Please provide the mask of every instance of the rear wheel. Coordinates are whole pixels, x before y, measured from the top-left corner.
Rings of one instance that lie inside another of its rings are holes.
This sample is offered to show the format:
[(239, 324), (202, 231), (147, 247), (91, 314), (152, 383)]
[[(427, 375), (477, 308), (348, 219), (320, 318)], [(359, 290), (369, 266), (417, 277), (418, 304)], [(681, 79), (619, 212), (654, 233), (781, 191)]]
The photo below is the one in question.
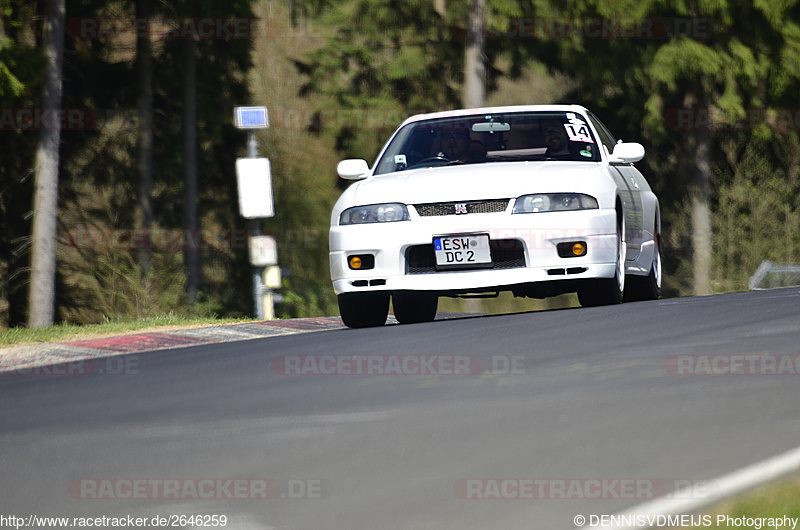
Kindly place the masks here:
[(352, 328), (358, 328), (382, 326), (386, 321), (388, 315), (389, 301), (389, 293), (346, 293), (338, 295), (338, 303), (341, 317), (345, 325)]
[(438, 306), (438, 296), (429, 294), (411, 293), (394, 293), (392, 297), (392, 301), (395, 318), (402, 324), (424, 322), (428, 322), (434, 320)]
[(625, 231), (624, 218), (618, 209), (617, 233), (616, 235), (617, 257), (614, 277), (593, 280), (587, 285), (578, 290), (578, 298), (582, 307), (589, 307), (618, 304), (622, 302), (624, 296), (626, 279), (625, 270), (626, 243), (623, 238)]

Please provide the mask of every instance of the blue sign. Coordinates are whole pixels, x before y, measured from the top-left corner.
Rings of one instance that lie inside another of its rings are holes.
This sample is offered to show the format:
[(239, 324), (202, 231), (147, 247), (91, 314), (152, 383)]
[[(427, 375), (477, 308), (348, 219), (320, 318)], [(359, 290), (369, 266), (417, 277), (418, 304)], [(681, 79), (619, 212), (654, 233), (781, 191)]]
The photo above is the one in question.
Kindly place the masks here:
[(263, 129), (269, 127), (268, 113), (266, 107), (235, 107), (235, 122), (237, 128), (244, 129)]

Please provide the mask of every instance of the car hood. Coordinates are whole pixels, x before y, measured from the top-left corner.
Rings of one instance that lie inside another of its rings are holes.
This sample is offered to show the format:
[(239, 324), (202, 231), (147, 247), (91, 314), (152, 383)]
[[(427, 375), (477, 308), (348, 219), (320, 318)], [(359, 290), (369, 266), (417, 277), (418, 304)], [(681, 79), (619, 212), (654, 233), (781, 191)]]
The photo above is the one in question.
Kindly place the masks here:
[(533, 162), (503, 162), (416, 169), (375, 176), (355, 184), (353, 191), (353, 204), (363, 205), (387, 202), (401, 202), (407, 204), (468, 201), (486, 199), (506, 199), (532, 193), (568, 193), (582, 191), (581, 182), (587, 179), (598, 179), (603, 171), (599, 163), (548, 161)]

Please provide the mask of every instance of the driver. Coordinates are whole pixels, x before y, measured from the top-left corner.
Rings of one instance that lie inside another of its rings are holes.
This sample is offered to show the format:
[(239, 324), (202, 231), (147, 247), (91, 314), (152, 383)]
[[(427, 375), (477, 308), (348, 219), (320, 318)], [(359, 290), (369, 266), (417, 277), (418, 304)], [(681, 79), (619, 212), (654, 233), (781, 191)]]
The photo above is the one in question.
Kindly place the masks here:
[(546, 156), (563, 155), (570, 155), (569, 144), (569, 140), (562, 122), (558, 120), (549, 119), (542, 122), (541, 126), (541, 130), (547, 150)]
[(443, 130), (440, 137), (442, 149), (438, 156), (447, 158), (452, 161), (469, 161), (478, 160), (486, 157), (486, 149), (480, 141), (470, 139), (470, 129), (464, 124), (460, 124), (448, 129)]
[(450, 160), (459, 160), (467, 153), (470, 142), (470, 131), (464, 124), (443, 130), (441, 134), (441, 146), (442, 150), (439, 156), (443, 156)]

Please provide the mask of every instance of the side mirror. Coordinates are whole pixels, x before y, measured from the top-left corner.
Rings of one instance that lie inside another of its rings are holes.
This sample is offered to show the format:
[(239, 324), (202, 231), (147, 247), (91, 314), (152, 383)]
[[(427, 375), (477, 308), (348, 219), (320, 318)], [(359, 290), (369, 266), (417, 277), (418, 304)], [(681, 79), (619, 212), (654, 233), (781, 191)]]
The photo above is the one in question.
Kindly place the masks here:
[(338, 163), (337, 168), (337, 173), (341, 178), (349, 180), (357, 180), (365, 178), (365, 174), (369, 172), (369, 167), (366, 161), (362, 159), (346, 159)]
[(615, 145), (613, 151), (610, 155), (609, 162), (614, 163), (632, 163), (637, 162), (643, 158), (645, 153), (644, 147), (641, 144), (633, 142), (622, 142)]

